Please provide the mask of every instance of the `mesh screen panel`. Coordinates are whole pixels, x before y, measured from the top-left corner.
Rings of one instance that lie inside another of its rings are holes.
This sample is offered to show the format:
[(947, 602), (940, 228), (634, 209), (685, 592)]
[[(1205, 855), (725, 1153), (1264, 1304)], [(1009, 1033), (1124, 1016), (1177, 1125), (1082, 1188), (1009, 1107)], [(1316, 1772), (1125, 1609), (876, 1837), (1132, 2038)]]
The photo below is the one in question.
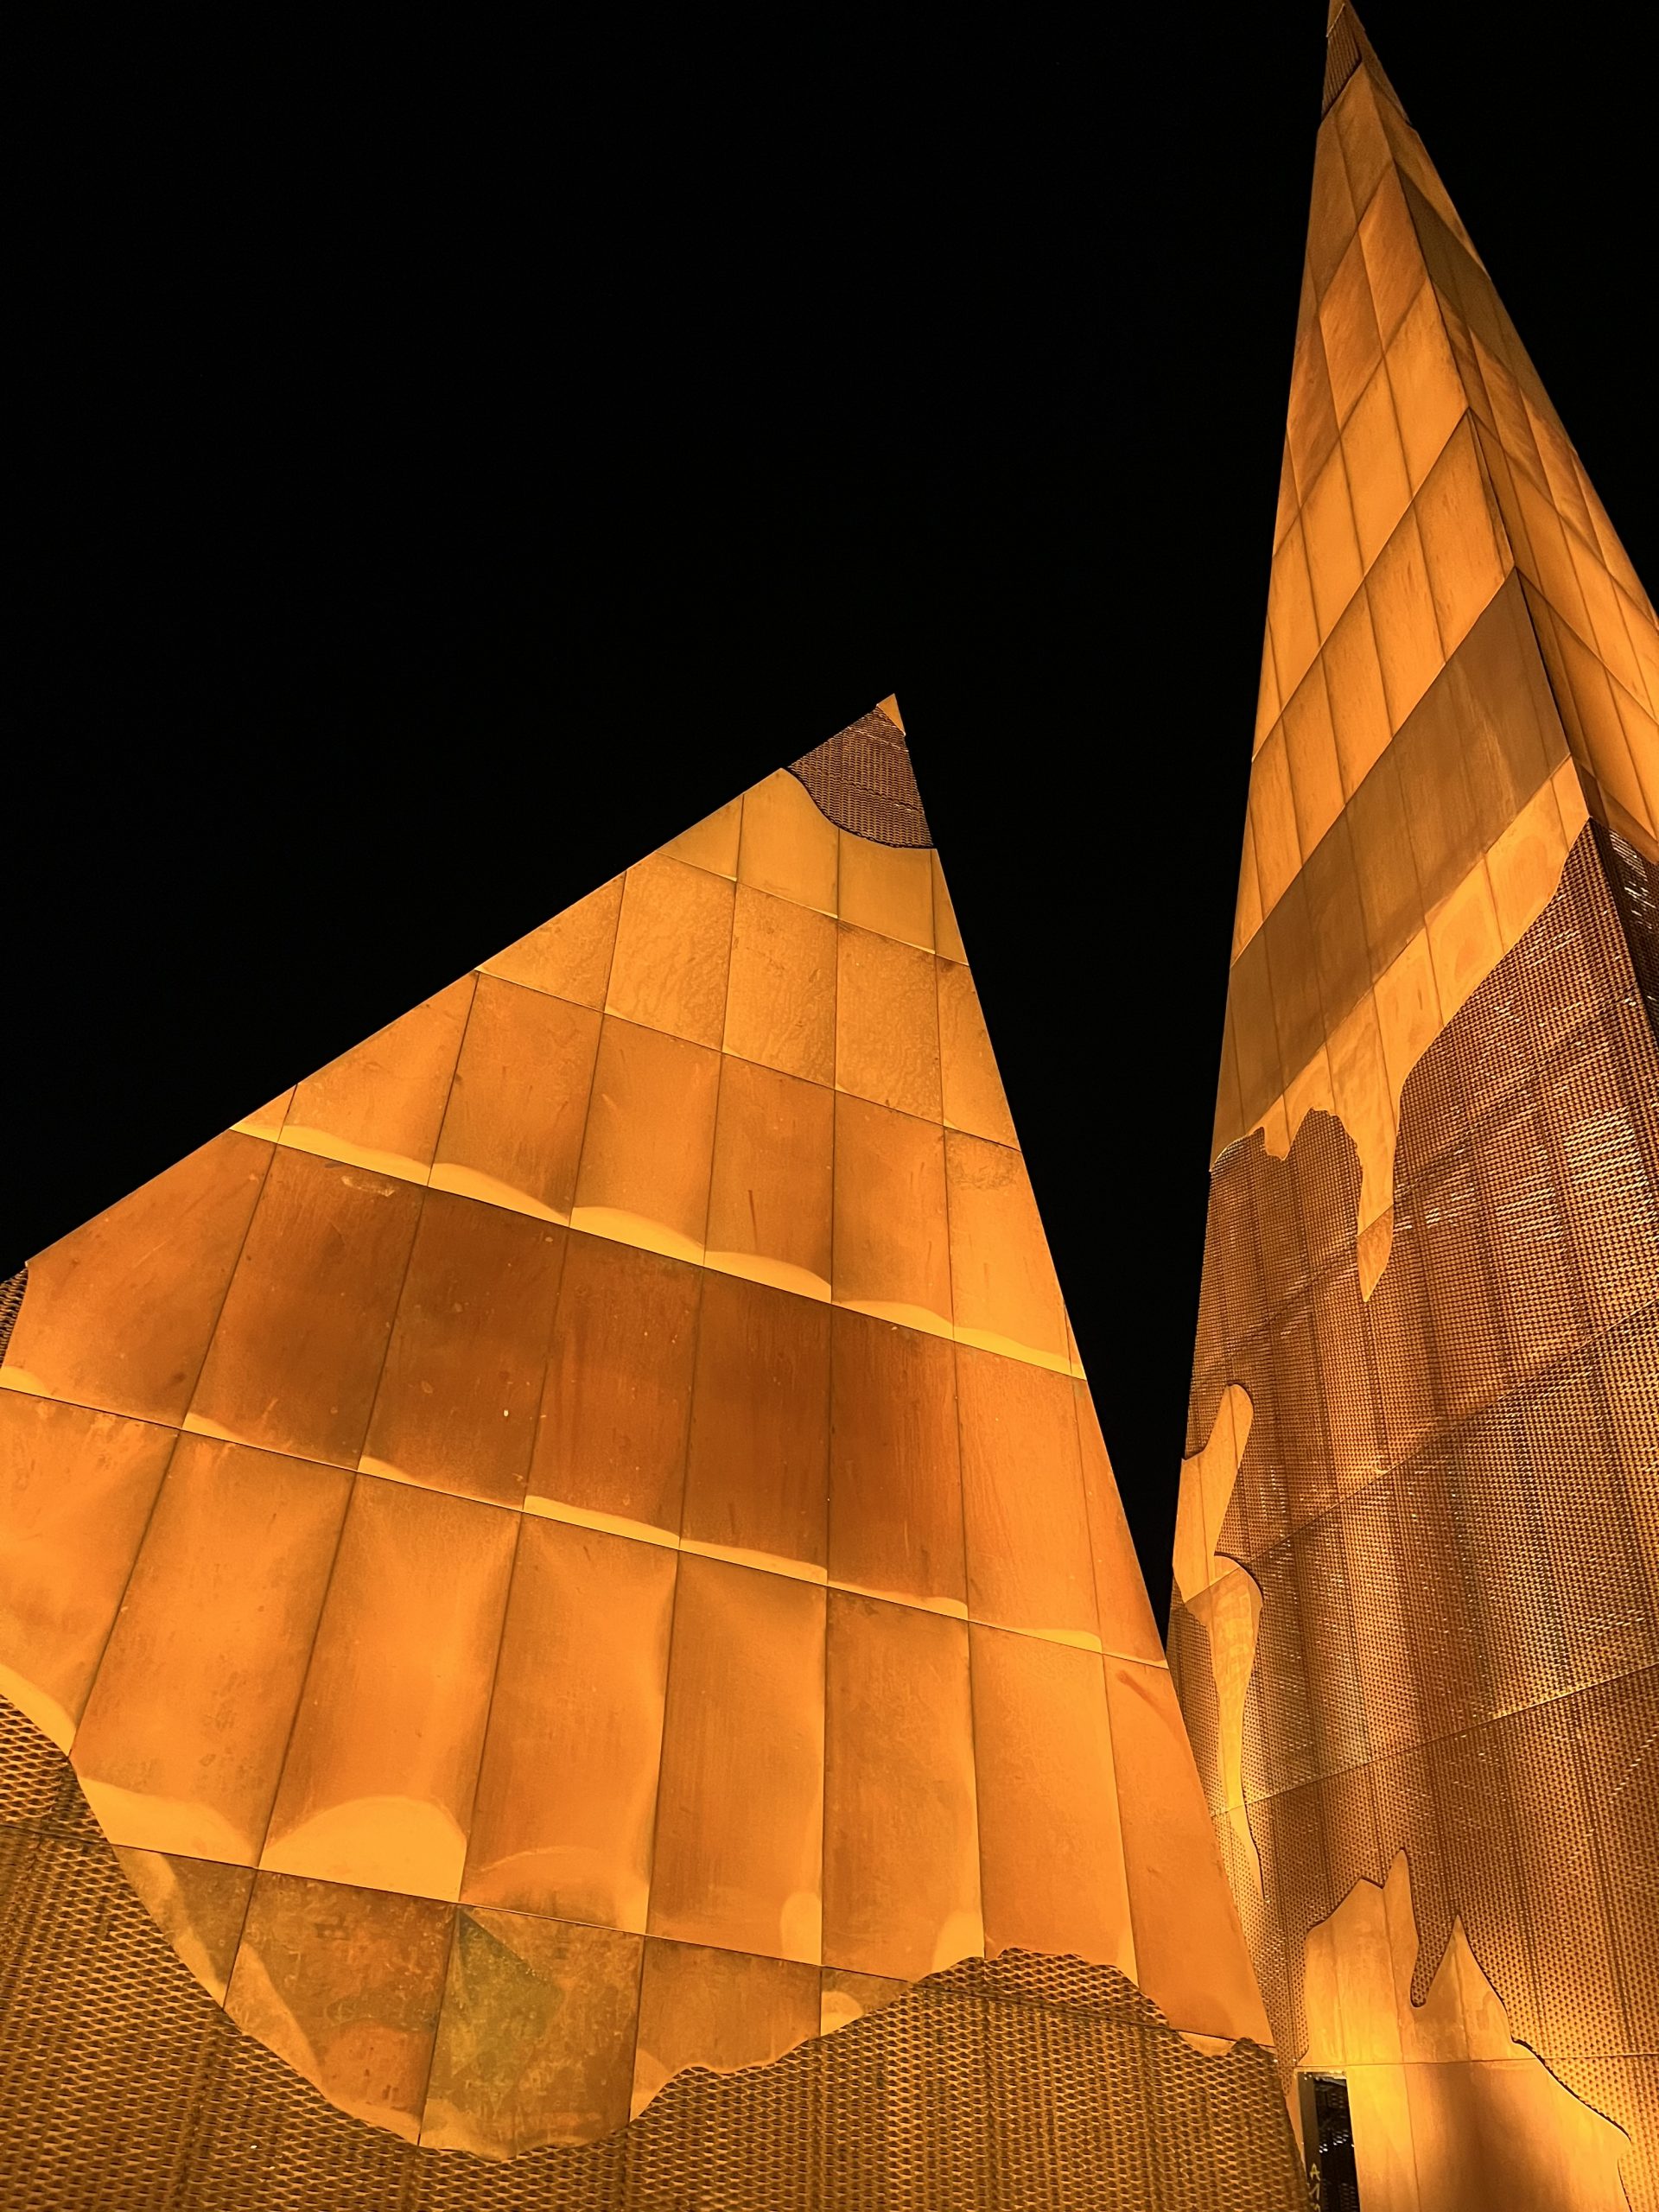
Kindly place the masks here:
[(882, 844), (910, 848), (931, 847), (932, 842), (903, 734), (878, 712), (867, 715), (791, 765), (791, 771), (804, 785), (822, 812), (841, 828)]
[[(1425, 1052), (1402, 1097), (1391, 1255), (1369, 1302), (1357, 1295), (1355, 1149), (1338, 1119), (1310, 1114), (1283, 1161), (1249, 1139), (1223, 1154), (1213, 1179), (1188, 1452), (1201, 1450), (1229, 1384), (1249, 1393), (1255, 1418), (1218, 1550), (1248, 1567), (1263, 1604), (1242, 1756), (1265, 1895), (1235, 1853), (1225, 1854), (1284, 2064), (1306, 2048), (1302, 1946), (1362, 1876), (1376, 1882), (1407, 1852), (1421, 1942), (1414, 1996), (1421, 2003), (1459, 1917), (1519, 2040), (1634, 2139), (1624, 2171), (1634, 2202), (1658, 2202), (1651, 2054), (1659, 2048), (1659, 1053), (1650, 1018), (1659, 968), (1654, 886), (1642, 857), (1593, 823), (1578, 839), (1552, 903)], [(1177, 1605), (1170, 1652), (1214, 1813), (1219, 1811), (1215, 1676), (1203, 1630)]]
[(343, 2114), (231, 2021), (174, 1954), (127, 1885), (62, 1756), (11, 1707), (0, 1705), (0, 2185), (15, 2212), (239, 2212), (442, 2211), (524, 2212), (785, 2212), (811, 2206), (832, 2212), (1046, 2211), (1277, 2212), (1304, 2203), (1294, 2144), (1270, 2057), (1249, 2043), (1214, 2056), (1196, 2050), (1115, 1970), (1020, 1952), (951, 1967), (870, 2017), (744, 2074), (682, 2074), (628, 2126), (600, 2144), (493, 2163), (462, 2152), (419, 2148)]
[(1361, 56), (1351, 19), (1344, 8), (1338, 14), (1327, 35), (1327, 47), (1321, 110), (1322, 116), (1328, 113), (1350, 78), (1359, 67)]
[(0, 1284), (0, 1360), (3, 1358), (27, 1284), (27, 1267)]

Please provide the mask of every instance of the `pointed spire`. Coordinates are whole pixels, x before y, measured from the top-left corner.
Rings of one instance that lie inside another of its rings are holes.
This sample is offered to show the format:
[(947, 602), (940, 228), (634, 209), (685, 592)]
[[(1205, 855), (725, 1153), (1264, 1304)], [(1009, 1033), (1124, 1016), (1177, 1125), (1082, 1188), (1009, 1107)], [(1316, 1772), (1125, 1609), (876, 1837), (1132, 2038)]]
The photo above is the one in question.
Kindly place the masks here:
[(792, 772), (806, 787), (822, 812), (840, 828), (880, 844), (923, 849), (932, 844), (895, 699), (890, 696), (881, 705), (790, 766)]
[(1363, 65), (1374, 81), (1404, 117), (1405, 108), (1378, 60), (1353, 10), (1343, 0), (1332, 0), (1326, 30), (1326, 60), (1321, 117), (1327, 115), (1356, 70)]
[[(1544, 1617), (1590, 1637), (1626, 1537), (1593, 1502), (1622, 1495), (1653, 1382), (1637, 1360), (1616, 1371), (1598, 1348), (1629, 1299), (1628, 1224), (1653, 1211), (1641, 1115), (1656, 1086), (1653, 1032), (1634, 1014), (1631, 983), (1658, 1006), (1659, 631), (1650, 606), (1427, 150), (1341, 0), (1329, 19), (1324, 120), (1318, 134), (1221, 1071), (1211, 1207), (1177, 1541), (1171, 1657), (1279, 2045), (1308, 2072), (1332, 2063), (1336, 1982), (1348, 2048), (1411, 2051), (1427, 2016), (1381, 1975), (1351, 2012), (1340, 1947), (1401, 1853), (1411, 1861), (1417, 1919), (1402, 1924), (1403, 1975), (1481, 1959), (1496, 2016), (1481, 2060), (1529, 2050), (1503, 2090), (1553, 2170), (1579, 2173), (1616, 2155), (1610, 2120), (1629, 2134), (1624, 2182), (1632, 2204), (1659, 2205), (1659, 2148), (1631, 2040), (1586, 2063), (1573, 2024), (1621, 2019), (1619, 1932), (1575, 1945), (1549, 1993), (1528, 1967), (1529, 1928), (1596, 1929), (1606, 1895), (1640, 1887), (1642, 1854), (1622, 1775), (1580, 1777), (1570, 1734), (1506, 1795), (1504, 1745), (1543, 1744), (1554, 1688), (1475, 1683), (1479, 1652), (1518, 1649)], [(1474, 2185), (1483, 2154), (1468, 2120), (1416, 2149), (1424, 2205)], [(1570, 1467), (1574, 1554), (1532, 1575), (1534, 1490)], [(1477, 1592), (1480, 1633), (1416, 1634), (1416, 1592)], [(1362, 2195), (1394, 2154), (1382, 2092), (1353, 2129)], [(1594, 1724), (1608, 1742), (1639, 1738), (1641, 1686), (1610, 1688)], [(1281, 1568), (1319, 1524), (1334, 1531), (1313, 1584)], [(1481, 1529), (1441, 1505), (1478, 1462)], [(1398, 1777), (1434, 1764), (1436, 1813), (1427, 1825)], [(1468, 2115), (1497, 2082), (1471, 2064)], [(1453, 1708), (1468, 1719), (1461, 1755), (1443, 1732)], [(1387, 1706), (1388, 1735), (1363, 1743), (1367, 1715)]]

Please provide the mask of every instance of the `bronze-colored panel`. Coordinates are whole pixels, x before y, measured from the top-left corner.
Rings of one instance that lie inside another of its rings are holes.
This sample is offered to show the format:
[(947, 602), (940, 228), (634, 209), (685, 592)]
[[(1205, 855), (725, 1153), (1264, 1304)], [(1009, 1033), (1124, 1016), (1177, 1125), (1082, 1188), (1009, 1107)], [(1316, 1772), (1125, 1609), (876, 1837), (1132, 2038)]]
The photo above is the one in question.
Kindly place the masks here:
[(545, 1218), (568, 1223), (574, 1199), (601, 1023), (597, 1012), (523, 986), (480, 976), (430, 1179), (433, 1185)]
[(622, 895), (623, 880), (620, 875), (480, 965), (484, 972), (597, 1010), (604, 1004)]
[(188, 1402), (273, 1154), (269, 1143), (229, 1131), (200, 1148), (29, 1262), (29, 1288), (6, 1348), (4, 1372), (10, 1386), (176, 1425)]
[(1327, 289), (1355, 232), (1357, 215), (1338, 142), (1333, 130), (1321, 130), (1316, 143), (1313, 183), (1307, 238), (1308, 276), (1316, 295)]
[(1344, 429), (1342, 448), (1346, 466), (1361, 566), (1368, 569), (1398, 524), (1410, 501), (1410, 489), (1386, 368), (1379, 365), (1362, 392)]
[(1268, 608), (1269, 631), (1281, 698), (1292, 695), (1318, 652), (1319, 638), (1307, 565), (1304, 530), (1300, 517), (1274, 553), (1270, 576)]
[(524, 1495), (567, 1231), (474, 1200), (433, 1192), (425, 1202), (363, 1453), (364, 1470), (502, 1504), (518, 1505)]
[[(1258, 685), (1257, 704), (1251, 753), (1258, 750), (1278, 717), (1282, 704), (1269, 639), (1264, 639)], [(1287, 452), (1281, 455), (1280, 501), (1274, 540), (1275, 547), (1281, 542), (1286, 530), (1295, 517), (1295, 491)]]
[(1306, 552), (1316, 623), (1322, 641), (1358, 588), (1363, 570), (1344, 454), (1340, 445), (1332, 454), (1310, 487), (1302, 512)]
[(820, 2032), (825, 2035), (880, 2009), (906, 1994), (911, 1986), (907, 1981), (861, 1974), (827, 1966), (820, 1970)]
[(1334, 1093), (1332, 1083), (1328, 1046), (1320, 1041), (1298, 1075), (1288, 1084), (1283, 1102), (1286, 1120), (1287, 1145), (1292, 1142), (1309, 1112), (1335, 1113)]
[(1118, 1805), (1140, 1986), (1179, 2028), (1192, 2032), (1272, 2041), (1242, 1934), (1223, 1879), (1203, 1794), (1168, 1669), (1111, 1659), (1105, 1665), (1114, 1758), (1122, 1778)]
[(1366, 588), (1391, 724), (1397, 731), (1442, 669), (1444, 656), (1415, 512), (1408, 512), (1369, 571)]
[(723, 878), (658, 854), (637, 864), (627, 871), (607, 1001), (608, 1010), (632, 1021), (718, 1047), (724, 1023), (733, 912), (733, 886)]
[(1318, 661), (1285, 709), (1284, 721), (1289, 775), (1300, 854), (1305, 861), (1343, 809), (1344, 796), (1323, 665)]
[(967, 957), (941, 864), (936, 851), (931, 855), (934, 900), (934, 940), (939, 956), (965, 963)]
[[(1575, 711), (1582, 753), (1602, 791), (1605, 810), (1610, 824), (1648, 852), (1653, 850), (1654, 824), (1649, 821), (1647, 797), (1617, 702), (1617, 689), (1602, 664), (1564, 621), (1556, 620), (1554, 632), (1563, 687), (1569, 694)], [(1652, 741), (1648, 728), (1639, 733), (1644, 761)]]
[(1543, 597), (1575, 632), (1586, 637), (1591, 626), (1578, 571), (1560, 513), (1524, 467), (1512, 468), (1510, 480), (1519, 506), (1514, 525), (1529, 571), (1541, 588)]
[(232, 1126), (242, 1133), (275, 1141), (279, 1138), (296, 1086), (289, 1085), (286, 1090), (249, 1115), (244, 1116)]
[(722, 1059), (707, 1232), (707, 1265), (822, 1299), (830, 1295), (835, 1099), (832, 1090), (730, 1056)]
[(1090, 1390), (1086, 1382), (1076, 1377), (1071, 1383), (1080, 1445), (1084, 1491), (1092, 1554), (1099, 1635), (1106, 1653), (1161, 1662), (1163, 1649)]
[(1424, 912), (1445, 897), (1478, 857), (1481, 849), (1478, 822), (1462, 758), (1465, 741), (1464, 706), (1466, 695), (1449, 670), (1431, 688), (1400, 732), (1389, 753), (1396, 772)]
[(107, 1834), (121, 1844), (252, 1866), (260, 1851), (352, 1486), (346, 1472), (188, 1436), (179, 1440), (86, 1707), (73, 1754), (83, 1786)]
[(1392, 156), (1363, 72), (1357, 73), (1332, 112), (1355, 208), (1364, 212), (1378, 185), (1392, 167)]
[(682, 1557), (670, 1670), (650, 1921), (652, 1934), (820, 1963), (825, 1592), (798, 1580), (689, 1555)]
[(823, 1952), (835, 1964), (875, 1974), (917, 1978), (983, 1950), (967, 1625), (924, 1611), (832, 1591), (829, 1596), (825, 1747)]
[(938, 1016), (934, 959), (918, 948), (843, 925), (838, 933), (836, 1077), (837, 1088), (935, 1122), (941, 1118)]
[(1238, 1057), (1230, 995), (1230, 1009), (1224, 1020), (1216, 1109), (1212, 1127), (1211, 1157), (1212, 1161), (1244, 1134), (1247, 1126), (1243, 1109), (1238, 1071)]
[(834, 1084), (836, 928), (831, 917), (740, 884), (736, 894), (724, 1043), (726, 1052), (823, 1085)]
[(1471, 416), (1460, 422), (1418, 493), (1416, 505), (1433, 597), (1445, 651), (1450, 658), (1503, 583), (1507, 564), (1500, 550), (1493, 503), (1481, 468)]
[(1283, 1157), (1289, 1148), (1288, 1111), (1289, 1089), (1272, 1103), (1256, 1124), (1268, 1153), (1275, 1157)]
[(602, 1239), (573, 1236), (569, 1241), (529, 1486), (531, 1497), (676, 1534), (679, 1529), (701, 1270)]
[(673, 1551), (553, 1521), (529, 1518), (520, 1534), (471, 1827), (463, 1899), (643, 1931), (645, 1923), (676, 1565)]
[(273, 1160), (187, 1415), (186, 1427), (206, 1433), (353, 1466), (360, 1453), (423, 1197), (414, 1185), (280, 1147)]
[(1252, 1126), (1284, 1090), (1287, 1075), (1281, 1065), (1264, 932), (1259, 931), (1234, 963), (1230, 984), (1227, 1016), (1236, 1055), (1241, 1117), (1246, 1128)]
[(1388, 346), (1386, 356), (1409, 478), (1414, 488), (1423, 481), (1467, 406), (1466, 396), (1446, 336), (1433, 287), (1426, 284), (1415, 293)]
[(1319, 973), (1305, 881), (1300, 874), (1274, 909), (1262, 933), (1266, 951), (1281, 1065), (1287, 1077), (1287, 1090), (1320, 1048), (1324, 1039), (1324, 1018), (1319, 985)]
[(1375, 995), (1384, 1059), (1396, 1099), (1407, 1077), (1444, 1024), (1426, 930), (1417, 933), (1395, 961), (1377, 978)]
[(608, 1017), (603, 1023), (580, 1168), (573, 1224), (682, 1258), (700, 1259), (703, 1250), (721, 1054), (713, 1050)]
[(1567, 844), (1553, 785), (1546, 780), (1493, 844), (1485, 857), (1503, 945), (1513, 945), (1554, 895), (1567, 855)]
[(429, 1900), (265, 1873), (257, 1878), (225, 2004), (232, 2019), (273, 2050), (342, 2110), (413, 2141), (417, 2133), (438, 2018), (454, 1909)]
[(1310, 856), (1303, 875), (1309, 927), (1325, 1034), (1328, 1037), (1370, 984), (1371, 972), (1365, 924), (1353, 853), (1351, 818), (1346, 814), (1337, 821)]
[[(1328, 1061), (1338, 1114), (1358, 1151), (1363, 1180), (1360, 1198), (1358, 1266), (1362, 1287), (1368, 1295), (1377, 1278), (1369, 1268), (1364, 1231), (1389, 1209), (1396, 1136), (1395, 1103), (1382, 1051), (1374, 992), (1367, 992), (1332, 1035)], [(1386, 1257), (1391, 1228), (1383, 1229), (1379, 1262)]]
[(450, 1899), (458, 1897), (483, 1735), (519, 1516), (477, 1503), (359, 1475), (321, 1620), (261, 1862), (270, 1870)]
[[(1567, 543), (1589, 620), (1588, 639), (1616, 684), (1625, 696), (1634, 700), (1644, 693), (1643, 673), (1620, 607), (1620, 595), (1599, 552), (1593, 550), (1577, 531), (1568, 532)], [(1473, 460), (1474, 444), (1471, 438), (1469, 462), (1478, 483), (1478, 464)]]
[(1014, 1947), (1117, 1965), (1134, 1980), (1135, 1970), (1102, 1662), (1096, 1654), (976, 1624), (969, 1630), (986, 1942), (990, 1955)]
[(1428, 916), (1427, 931), (1440, 1012), (1448, 1020), (1495, 968), (1504, 949), (1500, 934), (1492, 893), (1484, 860), (1478, 857), (1467, 874)]
[(283, 1129), (283, 1142), (378, 1172), (426, 1181), (455, 1066), (476, 979), (468, 975), (377, 1033), (296, 1087)]
[(652, 1939), (646, 1942), (639, 1994), (639, 2030), (632, 2102), (635, 2114), (643, 2110), (663, 2087), (677, 2074), (693, 2066), (723, 2072), (764, 2065), (820, 2031), (819, 1976), (815, 1967), (782, 1960)]
[[(1315, 321), (1310, 318), (1298, 334), (1293, 357), (1285, 460), (1291, 478), (1281, 505), (1289, 511), (1281, 517), (1286, 527), (1275, 531), (1275, 552), (1287, 543), (1302, 488), (1310, 484), (1336, 444), (1338, 430), (1322, 345)], [(1270, 634), (1282, 635), (1282, 630), (1270, 623)]]
[(969, 1609), (974, 1619), (1084, 1641), (1095, 1639), (1097, 1630), (1090, 1536), (1084, 1492), (1078, 1433), (1071, 1376), (958, 1345), (957, 1370)]
[[(1405, 2065), (1394, 2076), (1404, 2094), (1405, 2112), (1388, 2115), (1400, 2143), (1376, 2145), (1381, 2153), (1408, 2147), (1433, 2195), (1421, 2200), (1426, 2206), (1517, 2206), (1526, 2212), (1617, 2212), (1643, 2197), (1628, 2195), (1620, 2177), (1621, 2150), (1633, 2166), (1628, 2145), (1596, 2109), (1571, 2093), (1518, 2043), (1503, 2057)], [(1373, 2193), (1370, 2141), (1367, 2134), (1363, 2173), (1369, 2198)]]
[(945, 1194), (944, 1135), (941, 1128), (843, 1094), (836, 1098), (833, 1281), (835, 1300), (914, 1325), (949, 1334), (951, 1309), (950, 1258)]
[(1351, 798), (1346, 815), (1370, 962), (1371, 980), (1381, 975), (1422, 925), (1424, 907), (1399, 779), (1398, 766), (1390, 749), (1379, 761)]
[(952, 1291), (957, 1332), (960, 1339), (1067, 1366), (1065, 1313), (1049, 1251), (1023, 1162), (1018, 1152), (952, 1130), (945, 1138)]
[(684, 1541), (755, 1555), (756, 1563), (823, 1572), (826, 1554), (831, 1316), (829, 1306), (762, 1285), (710, 1272), (703, 1284), (682, 1529)]
[(736, 875), (741, 829), (742, 802), (741, 795), (665, 843), (660, 852), (730, 879)]
[(934, 948), (932, 855), (930, 849), (883, 845), (843, 830), (840, 832), (838, 912), (843, 921), (928, 950)]
[(255, 1876), (252, 1868), (118, 1847), (115, 1853), (129, 1882), (178, 1955), (216, 2001), (222, 2004), (244, 1925)]
[(613, 2132), (627, 2121), (640, 1977), (641, 1938), (607, 1929), (537, 1919), (515, 1913), (463, 1910), (458, 1914), (421, 2129), (421, 2142), (505, 2159), (550, 2144), (586, 2144)]
[(971, 976), (966, 966), (943, 961), (938, 963), (938, 1013), (944, 1117), (946, 1124), (1011, 1147), (1016, 1142), (1013, 1122)]
[[(1248, 810), (1243, 825), (1239, 880), (1230, 957), (1236, 959), (1262, 924), (1262, 908), (1259, 875), (1255, 861), (1254, 830)], [(1271, 733), (1271, 724), (1263, 737)]]
[(779, 770), (745, 793), (738, 869), (739, 883), (832, 914), (836, 911), (838, 830), (820, 811), (801, 782), (786, 770)]
[(1255, 755), (1249, 787), (1249, 816), (1263, 913), (1269, 913), (1302, 862), (1289, 775), (1287, 741), (1281, 720)]
[(1427, 270), (1397, 175), (1385, 174), (1360, 219), (1359, 232), (1374, 307), (1382, 337), (1385, 342), (1391, 339), (1403, 315), (1425, 286)]
[(1349, 606), (1327, 641), (1324, 655), (1333, 730), (1344, 791), (1351, 798), (1389, 742), (1392, 730), (1368, 598), (1363, 589)]
[(1356, 234), (1348, 245), (1319, 303), (1319, 321), (1338, 423), (1345, 420), (1381, 359), (1381, 342), (1373, 307), (1362, 239)]
[(877, 1319), (838, 1309), (834, 1315), (829, 1568), (831, 1580), (868, 1592), (964, 1612), (966, 1596), (955, 1354), (949, 1342)]
[(69, 1750), (175, 1440), (172, 1432), (46, 1399), (0, 1391), (0, 1691), (63, 1751)]
[(1623, 724), (1625, 743), (1643, 800), (1642, 809), (1636, 810), (1636, 818), (1646, 827), (1651, 838), (1659, 836), (1659, 720), (1643, 711), (1615, 682), (1611, 687), (1616, 712)]

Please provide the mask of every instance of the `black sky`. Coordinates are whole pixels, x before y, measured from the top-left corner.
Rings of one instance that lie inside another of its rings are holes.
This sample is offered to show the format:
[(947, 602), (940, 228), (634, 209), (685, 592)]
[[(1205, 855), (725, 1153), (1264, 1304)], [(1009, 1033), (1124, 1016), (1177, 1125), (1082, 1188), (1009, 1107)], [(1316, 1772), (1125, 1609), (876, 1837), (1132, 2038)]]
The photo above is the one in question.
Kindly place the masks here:
[[(24, 652), (4, 769), (8, 1000), (0, 1273), (733, 793), (895, 690), (1155, 1603), (1164, 1601), (1198, 1281), (1214, 1080), (1322, 51), (1321, 0), (1134, 23), (1031, 14), (901, 51), (878, 26), (816, 29), (817, 52), (728, 51), (619, 23), (604, 54), (421, 52), (422, 90), (375, 62), (219, 52), (79, 54), (59, 86), (65, 118), (28, 209), (50, 275), (22, 350), (41, 375), (22, 438), (48, 489), (25, 551)], [(1659, 580), (1659, 486), (1653, 465), (1653, 33), (1637, 8), (1559, 13), (1545, 41), (1524, 11), (1427, 0), (1374, 0), (1364, 18), (1638, 566)]]

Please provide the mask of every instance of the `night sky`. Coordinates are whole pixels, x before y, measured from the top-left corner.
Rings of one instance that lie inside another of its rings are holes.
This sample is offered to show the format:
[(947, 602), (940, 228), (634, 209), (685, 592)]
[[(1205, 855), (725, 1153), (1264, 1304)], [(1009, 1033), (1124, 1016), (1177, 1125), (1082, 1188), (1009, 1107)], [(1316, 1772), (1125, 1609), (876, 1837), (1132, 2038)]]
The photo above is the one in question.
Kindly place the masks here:
[[(90, 56), (29, 210), (51, 264), (50, 308), (22, 341), (42, 394), (21, 432), (48, 486), (26, 555), (23, 674), (3, 763), (7, 1003), (0, 1273), (745, 786), (895, 692), (1154, 1602), (1163, 1611), (1198, 1279), (1214, 1084), (1322, 54), (1323, 0), (1291, 6), (1096, 17), (1093, 49), (1060, 45), (1069, 12), (1020, 11), (906, 51), (879, 25), (806, 30), (817, 52), (745, 55), (769, 90), (692, 98), (725, 67), (706, 33), (680, 54), (632, 22), (589, 57), (423, 52), (432, 89), (405, 108), (389, 76), (195, 51)], [(1647, 10), (1560, 10), (1546, 44), (1518, 8), (1375, 0), (1363, 16), (1638, 567), (1659, 583), (1659, 487), (1654, 467), (1653, 35)]]

